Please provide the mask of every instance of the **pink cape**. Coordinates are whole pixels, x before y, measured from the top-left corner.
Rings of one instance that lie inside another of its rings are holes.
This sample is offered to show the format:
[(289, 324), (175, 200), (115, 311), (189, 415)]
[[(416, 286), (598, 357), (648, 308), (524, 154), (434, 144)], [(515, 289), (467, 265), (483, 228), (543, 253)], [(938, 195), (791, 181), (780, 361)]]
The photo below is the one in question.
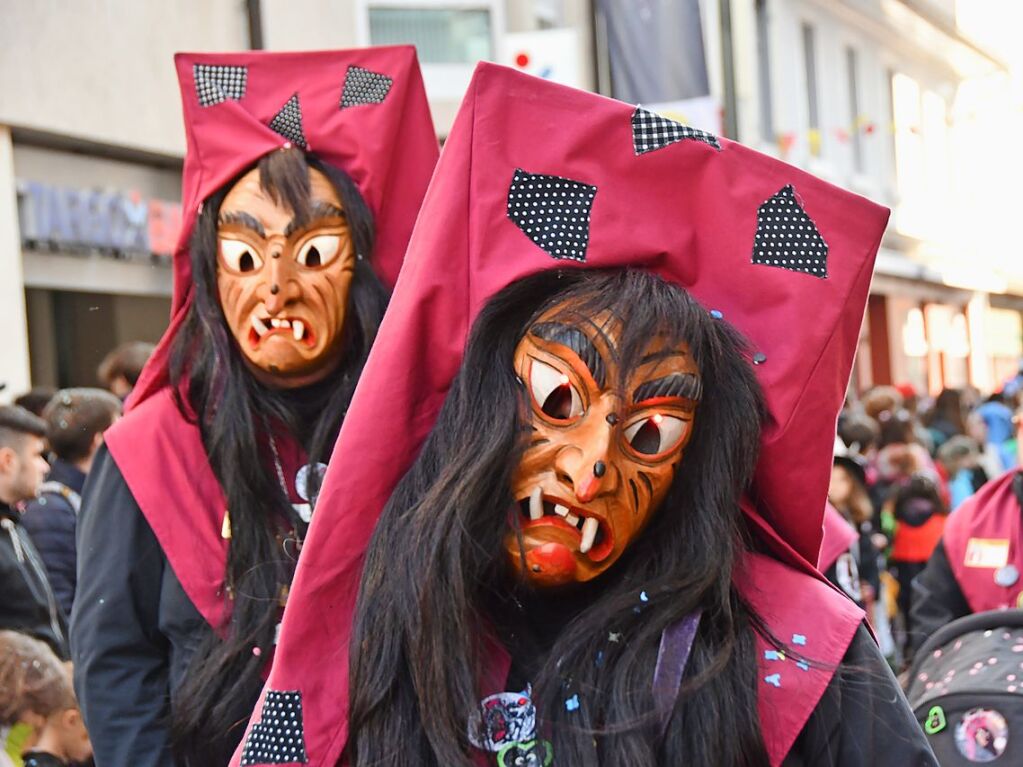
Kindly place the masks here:
[[(202, 201), (264, 155), (294, 141), (271, 127), (279, 113), (294, 118), (289, 103), (297, 105), (302, 133), (308, 149), (325, 161), (345, 170), (355, 181), (373, 213), (376, 233), (372, 265), (387, 286), (393, 286), (439, 151), (414, 49), (403, 46), (356, 50), (291, 53), (264, 52), (179, 54), (175, 57), (182, 95), (188, 147), (183, 172), (183, 222), (174, 256), (174, 290), (170, 325), (145, 369), (127, 405), (127, 415), (105, 434), (105, 442), (190, 600), (213, 627), (221, 630), (229, 614), (229, 604), (222, 592), (228, 544), (220, 537), (225, 501), (207, 461), (198, 428), (183, 418), (173, 402), (168, 368), (171, 346), (193, 300), (189, 244)], [(343, 94), (368, 81), (374, 83), (367, 102), (341, 108)]]
[(826, 572), (838, 559), (842, 554), (848, 552), (853, 542), (859, 538), (858, 534), (852, 526), (829, 502), (826, 506), (823, 524), (823, 537), (818, 562), (818, 568), (821, 573)]
[[(823, 664), (839, 664), (863, 615), (816, 571), (837, 416), (845, 395), (875, 256), (889, 211), (774, 159), (722, 138), (719, 149), (704, 140), (683, 139), (643, 153), (634, 141), (635, 107), (486, 64), (479, 64), (428, 191), (390, 307), (344, 423), (285, 613), (282, 638), (266, 691), (301, 699), (303, 745), (310, 765), (335, 765), (347, 739), (349, 638), (364, 553), (379, 513), (431, 430), (462, 357), (470, 325), (489, 297), (519, 278), (546, 269), (627, 267), (647, 269), (689, 290), (707, 309), (720, 313), (750, 338), (769, 412), (750, 501), (743, 508), (751, 529), (772, 557), (752, 557), (735, 580), (778, 638)], [(509, 189), (519, 170), (595, 186), (582, 261), (552, 258), (509, 218)], [(772, 765), (780, 764), (830, 680), (832, 670), (801, 669), (791, 657), (771, 659), (761, 654), (760, 712)], [(826, 277), (753, 262), (759, 208), (789, 187), (828, 245)], [(249, 734), (232, 762), (237, 765), (255, 727), (257, 741), (266, 732), (270, 698), (253, 713)]]
[[(991, 610), (1018, 607), (1023, 594), (1023, 532), (1021, 528), (1021, 508), (1013, 489), (1013, 480), (1018, 471), (1012, 470), (987, 484), (950, 514), (944, 528), (942, 540), (950, 567), (971, 610), (975, 613)], [(1016, 567), (1016, 577), (1007, 585), (1001, 585), (994, 579), (1000, 569), (1007, 566)]]

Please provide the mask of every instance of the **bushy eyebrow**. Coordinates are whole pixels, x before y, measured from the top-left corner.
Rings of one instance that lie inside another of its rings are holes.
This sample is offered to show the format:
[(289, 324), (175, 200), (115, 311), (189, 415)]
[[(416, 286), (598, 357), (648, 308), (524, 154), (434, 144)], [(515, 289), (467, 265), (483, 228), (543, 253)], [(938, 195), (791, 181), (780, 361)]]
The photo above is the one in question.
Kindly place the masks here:
[(338, 217), (344, 219), (345, 214), (343, 210), (337, 206), (331, 203), (321, 201), (316, 203), (310, 208), (305, 216), (297, 216), (289, 223), (284, 232), (284, 236), (288, 237), (296, 231), (314, 221), (324, 218)]
[(250, 214), (243, 212), (228, 212), (221, 213), (218, 219), (218, 225), (233, 224), (247, 228), (254, 231), (264, 238), (266, 237), (265, 229), (259, 221)]
[(702, 395), (702, 382), (698, 375), (688, 373), (674, 374), (649, 381), (642, 384), (636, 388), (633, 394), (633, 401), (637, 403), (651, 399), (672, 397), (689, 399), (695, 401), (699, 401)]
[(599, 388), (603, 389), (606, 383), (606, 364), (600, 353), (593, 344), (589, 337), (576, 327), (555, 322), (536, 323), (530, 330), (531, 334), (546, 341), (562, 345), (574, 352), (585, 365)]

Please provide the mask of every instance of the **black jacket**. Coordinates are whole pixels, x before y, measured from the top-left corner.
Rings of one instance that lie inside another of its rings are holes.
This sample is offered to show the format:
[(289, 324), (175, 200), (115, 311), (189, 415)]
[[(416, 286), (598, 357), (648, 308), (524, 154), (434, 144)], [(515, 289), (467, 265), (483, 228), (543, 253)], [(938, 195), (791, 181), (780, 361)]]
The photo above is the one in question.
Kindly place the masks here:
[(70, 616), (76, 585), (76, 557), (75, 534), (78, 509), (86, 475), (71, 463), (58, 459), (53, 462), (50, 473), (37, 498), (27, 505), (22, 515), (22, 524), (31, 537), (45, 565), (52, 589), (65, 615)]
[(69, 658), (66, 621), (49, 585), (44, 564), (29, 535), (21, 525), (21, 513), (0, 502), (0, 587), (2, 591), (0, 602), (0, 629), (11, 629), (33, 636), (48, 643), (62, 660)]
[(168, 723), (171, 699), (180, 686), (196, 648), (209, 628), (185, 593), (111, 455), (101, 447), (89, 473), (77, 527), (79, 586), (71, 621), (71, 640), (76, 693), (94, 748), (96, 765), (143, 767), (172, 767), (174, 763), (170, 750)]

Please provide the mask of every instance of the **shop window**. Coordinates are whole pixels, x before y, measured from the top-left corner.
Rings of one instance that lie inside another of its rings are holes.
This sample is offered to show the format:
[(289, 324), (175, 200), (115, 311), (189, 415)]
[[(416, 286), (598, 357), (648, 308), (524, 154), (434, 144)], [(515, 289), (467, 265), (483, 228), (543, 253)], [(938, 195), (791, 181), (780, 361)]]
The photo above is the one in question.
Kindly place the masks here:
[(851, 144), (853, 157), (853, 165), (856, 173), (863, 173), (865, 169), (862, 132), (860, 122), (861, 118), (858, 76), (858, 58), (857, 51), (849, 45), (846, 49), (846, 61), (850, 119), (849, 118)]
[(420, 61), (425, 64), (459, 64), (474, 65), (479, 59), (493, 59), (493, 48), (490, 10), (483, 8), (416, 8), (378, 7), (369, 9), (370, 42), (375, 45), (411, 44), (416, 46)]
[(770, 23), (768, 0), (756, 0), (755, 6), (757, 45), (759, 108), (760, 133), (763, 141), (772, 143), (775, 139), (773, 108), (773, 96), (771, 88), (769, 33)]
[(802, 39), (806, 85), (809, 149), (812, 156), (817, 157), (821, 156), (822, 135), (820, 129), (819, 98), (815, 33), (815, 29), (811, 24), (804, 22), (802, 26)]

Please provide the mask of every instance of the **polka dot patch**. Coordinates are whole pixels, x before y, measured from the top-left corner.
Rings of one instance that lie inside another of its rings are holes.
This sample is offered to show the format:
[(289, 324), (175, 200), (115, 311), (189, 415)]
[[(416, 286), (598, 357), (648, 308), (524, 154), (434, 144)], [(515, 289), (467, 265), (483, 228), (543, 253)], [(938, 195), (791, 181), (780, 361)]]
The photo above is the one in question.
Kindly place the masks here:
[(193, 74), (199, 103), (203, 107), (209, 107), (229, 99), (238, 100), (245, 95), (247, 80), (247, 68), (242, 66), (193, 64)]
[(814, 223), (806, 213), (797, 198), (792, 185), (787, 185), (761, 205), (758, 210), (758, 224), (754, 242), (753, 263), (803, 272), (823, 279), (827, 277), (827, 264), (828, 246)]
[(393, 81), (390, 77), (354, 65), (348, 67), (344, 83), (340, 106), (341, 109), (364, 104), (382, 103), (392, 87)]
[(268, 691), (263, 706), (260, 721), (252, 727), (245, 744), (240, 765), (308, 763), (303, 734), (301, 693), (297, 691)]
[(705, 143), (720, 151), (721, 148), (717, 138), (711, 134), (663, 117), (638, 106), (632, 115), (632, 127), (634, 150), (636, 156), (666, 147), (674, 143), (685, 140), (693, 140)]
[(299, 96), (296, 92), (282, 107), (269, 123), (269, 127), (277, 133), (303, 149), (307, 148), (307, 142), (304, 134), (299, 100)]
[(584, 262), (588, 244), (591, 208), (598, 187), (562, 177), (529, 173), (516, 168), (508, 194), (507, 211), (508, 218), (538, 246), (554, 258)]

